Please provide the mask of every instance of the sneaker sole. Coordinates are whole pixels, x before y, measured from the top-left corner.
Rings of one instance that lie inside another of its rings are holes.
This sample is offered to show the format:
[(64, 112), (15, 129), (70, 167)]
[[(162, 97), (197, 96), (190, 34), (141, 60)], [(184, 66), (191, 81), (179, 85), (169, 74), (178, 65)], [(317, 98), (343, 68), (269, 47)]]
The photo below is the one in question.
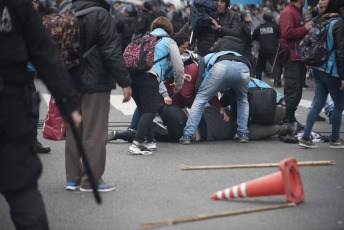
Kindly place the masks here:
[(191, 142), (190, 141), (186, 141), (184, 142), (179, 142), (180, 144), (185, 145), (191, 145)]
[(341, 149), (344, 148), (344, 146), (337, 146), (329, 145), (329, 148), (337, 149)]
[(250, 141), (246, 140), (240, 140), (240, 143), (248, 143)]
[(162, 135), (167, 135), (168, 131), (167, 131), (166, 127), (159, 123), (153, 121), (152, 124), (152, 131), (158, 133)]
[(299, 147), (300, 146), (304, 148), (313, 148), (311, 149), (315, 148), (317, 148), (319, 147), (315, 145), (313, 146), (308, 145), (301, 143), (299, 143)]
[(80, 186), (74, 187), (76, 186), (66, 186), (66, 190), (69, 191), (79, 191), (80, 190)]
[(156, 148), (148, 148), (148, 147), (146, 148), (150, 151), (156, 151), (158, 149)]
[(134, 155), (150, 155), (153, 153), (149, 151), (141, 151), (139, 152), (133, 151), (129, 149), (128, 148), (128, 152), (129, 152)]
[[(117, 188), (115, 187), (111, 188), (105, 189), (98, 189), (98, 192), (108, 192), (113, 191)], [(80, 191), (85, 192), (93, 192), (93, 189), (86, 189), (80, 188)]]

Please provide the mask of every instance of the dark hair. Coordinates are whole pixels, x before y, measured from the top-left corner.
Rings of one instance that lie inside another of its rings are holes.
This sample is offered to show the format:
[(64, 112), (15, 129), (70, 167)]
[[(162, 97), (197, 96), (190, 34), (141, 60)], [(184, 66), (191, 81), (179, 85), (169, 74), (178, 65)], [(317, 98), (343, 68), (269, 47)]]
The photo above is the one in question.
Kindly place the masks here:
[(167, 17), (161, 16), (160, 16), (153, 21), (151, 25), (151, 31), (156, 30), (154, 29), (160, 28), (164, 30), (170, 35), (173, 33), (173, 27), (170, 21)]
[(176, 32), (178, 33), (174, 33), (171, 37), (177, 44), (178, 47), (182, 46), (185, 42), (188, 42), (189, 38), (189, 37), (186, 33), (182, 32)]
[(289, 1), (294, 3), (300, 1), (298, 0), (291, 0)]
[[(226, 7), (229, 7), (230, 5), (230, 0), (221, 0), (221, 2), (225, 2), (226, 3)], [(212, 0), (215, 1), (219, 1), (217, 0)]]
[(324, 14), (331, 13), (340, 13), (340, 10), (343, 6), (344, 8), (344, 1), (342, 0), (329, 0), (327, 7), (324, 13)]

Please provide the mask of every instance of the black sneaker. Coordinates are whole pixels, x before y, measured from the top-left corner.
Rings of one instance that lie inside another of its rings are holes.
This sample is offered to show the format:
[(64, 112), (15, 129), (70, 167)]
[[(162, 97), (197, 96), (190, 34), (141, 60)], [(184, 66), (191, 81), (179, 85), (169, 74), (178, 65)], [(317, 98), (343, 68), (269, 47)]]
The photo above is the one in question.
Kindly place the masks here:
[(129, 152), (135, 155), (148, 155), (152, 154), (152, 151), (147, 148), (143, 143), (139, 143), (139, 144), (132, 143), (128, 149), (128, 153)]
[(34, 144), (35, 151), (38, 153), (50, 153), (51, 149), (49, 148), (51, 147), (45, 146), (42, 144), (37, 140), (36, 140)]
[(326, 118), (323, 117), (319, 115), (317, 116), (315, 121), (326, 121)]
[(298, 126), (297, 122), (291, 122), (293, 123), (288, 123), (286, 124), (287, 128), (287, 134), (291, 135), (289, 136), (291, 137), (295, 137), (295, 136), (297, 132), (297, 128)]
[(156, 117), (153, 119), (152, 126), (152, 131), (160, 134), (161, 135), (167, 135), (168, 133), (167, 127), (164, 124), (163, 126), (163, 122), (161, 118), (160, 117)]

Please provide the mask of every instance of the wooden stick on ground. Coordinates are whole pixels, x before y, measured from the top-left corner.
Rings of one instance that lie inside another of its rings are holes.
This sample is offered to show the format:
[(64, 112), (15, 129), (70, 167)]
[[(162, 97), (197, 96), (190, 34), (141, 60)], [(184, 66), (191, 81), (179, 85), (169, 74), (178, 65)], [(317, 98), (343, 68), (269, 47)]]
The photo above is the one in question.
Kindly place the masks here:
[[(279, 163), (267, 163), (263, 164), (252, 164), (232, 165), (225, 165), (205, 166), (190, 166), (182, 164), (178, 167), (182, 170), (187, 170), (206, 169), (224, 169), (243, 168), (251, 168), (270, 167), (278, 167), (279, 165)], [(327, 165), (333, 165), (337, 164), (334, 162), (336, 161), (330, 160), (326, 161), (309, 161), (297, 162), (299, 166), (308, 166)]]
[(235, 215), (250, 213), (262, 211), (264, 211), (276, 209), (288, 207), (292, 207), (296, 205), (295, 203), (286, 203), (284, 204), (268, 206), (263, 207), (237, 211), (227, 212), (217, 213), (213, 214), (199, 215), (195, 216), (185, 217), (174, 219), (170, 219), (166, 221), (159, 222), (147, 223), (141, 224), (141, 228), (144, 229), (163, 226), (186, 222), (195, 221), (213, 218), (228, 216)]

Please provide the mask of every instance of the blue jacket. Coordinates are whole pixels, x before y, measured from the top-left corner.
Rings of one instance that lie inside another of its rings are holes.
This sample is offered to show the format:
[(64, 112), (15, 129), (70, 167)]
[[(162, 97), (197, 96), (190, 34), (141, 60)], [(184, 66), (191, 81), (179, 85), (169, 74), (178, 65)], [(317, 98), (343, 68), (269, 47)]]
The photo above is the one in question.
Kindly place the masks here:
[[(171, 38), (167, 37), (161, 37), (163, 38), (159, 39), (155, 45), (154, 50), (154, 61), (155, 61), (165, 56), (168, 56), (169, 52), (168, 51), (168, 45)], [(153, 69), (155, 73), (159, 75), (161, 81), (164, 80), (164, 72), (171, 64), (168, 58), (168, 57), (153, 65), (152, 68)], [(164, 35), (168, 36), (167, 32), (160, 28), (158, 28), (151, 32), (152, 35)]]
[[(331, 53), (327, 62), (323, 64), (319, 67), (314, 67), (314, 68), (325, 72), (329, 74), (334, 77), (339, 77), (338, 69), (337, 65), (337, 61), (335, 52), (334, 49)], [(333, 29), (334, 24), (340, 20), (341, 21), (343, 20), (339, 17), (338, 16), (337, 20), (333, 20), (331, 21), (328, 29), (327, 38), (327, 49), (330, 51), (334, 46)]]
[(217, 53), (211, 53), (205, 56), (204, 58), (206, 65), (205, 71), (203, 75), (201, 76), (205, 77), (207, 74), (209, 70), (209, 67), (213, 65), (216, 61), (218, 57), (228, 54), (234, 54), (236, 56), (243, 56), (238, 53), (231, 51), (221, 51)]

